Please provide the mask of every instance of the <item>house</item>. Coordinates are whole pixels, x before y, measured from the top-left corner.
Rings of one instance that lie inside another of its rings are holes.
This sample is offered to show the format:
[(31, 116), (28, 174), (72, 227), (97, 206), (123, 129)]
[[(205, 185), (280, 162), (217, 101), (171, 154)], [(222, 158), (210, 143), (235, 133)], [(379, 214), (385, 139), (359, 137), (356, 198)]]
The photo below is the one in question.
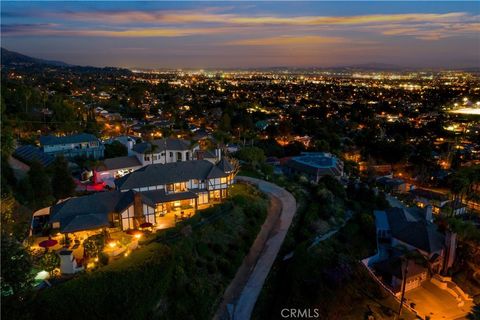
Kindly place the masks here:
[(433, 207), (433, 212), (436, 214), (440, 214), (441, 211), (450, 201), (447, 195), (437, 192), (430, 190), (419, 188), (415, 188), (410, 191), (411, 196), (412, 195), (417, 206), (423, 208), (430, 205)]
[(383, 176), (383, 177), (378, 178), (376, 182), (378, 186), (382, 188), (384, 190), (391, 193), (406, 193), (408, 190), (407, 184), (402, 180), (401, 179), (397, 179), (391, 178), (387, 176)]
[[(396, 293), (400, 292), (402, 280), (405, 279), (405, 287), (407, 291), (420, 286), (422, 282), (428, 280), (432, 274), (436, 274), (447, 271), (453, 264), (455, 258), (456, 244), (456, 235), (449, 232), (443, 233), (439, 231), (437, 225), (433, 223), (432, 206), (427, 206), (425, 210), (414, 208), (400, 208), (396, 207), (374, 212), (377, 238), (377, 254), (368, 259), (368, 266), (373, 269), (376, 275)], [(405, 267), (408, 262), (407, 273), (405, 276)]]
[[(222, 160), (216, 164), (206, 160), (197, 160), (159, 164), (148, 165), (114, 181), (118, 190), (123, 191), (135, 190), (139, 192), (152, 191), (156, 192), (148, 194), (154, 197), (158, 196), (165, 199), (158, 210), (170, 209), (186, 205), (200, 205), (222, 200), (227, 197), (227, 188), (233, 183), (234, 175), (234, 167), (225, 159)], [(159, 202), (156, 202), (158, 208)]]
[(111, 192), (101, 192), (90, 195), (71, 198), (50, 207), (48, 221), (52, 228), (63, 234), (80, 232), (84, 231), (118, 227), (123, 230), (138, 228), (139, 225), (144, 222), (154, 222), (154, 204), (140, 193), (132, 191), (128, 192), (113, 191)]
[(15, 149), (13, 156), (17, 159), (26, 164), (30, 164), (35, 161), (39, 162), (41, 164), (45, 167), (49, 166), (53, 163), (55, 159), (55, 155), (45, 153), (42, 149), (32, 145), (24, 145)]
[(43, 225), (47, 224), (62, 234), (73, 234), (77, 235), (87, 232), (99, 232), (103, 229), (122, 230), (138, 229), (142, 224), (147, 223), (158, 229), (173, 226), (178, 220), (194, 215), (197, 209), (206, 207), (227, 197), (227, 188), (233, 183), (234, 175), (233, 167), (227, 160), (223, 159), (215, 165), (207, 160), (199, 160), (161, 164), (154, 164), (143, 167), (116, 180), (117, 190), (109, 192), (101, 192), (90, 195), (71, 198), (65, 200), (53, 206), (36, 211), (32, 220), (32, 235), (41, 230)]
[(199, 150), (199, 146), (195, 144), (192, 145), (189, 141), (180, 139), (168, 138), (153, 140), (152, 141), (135, 144), (132, 149), (135, 155), (143, 166), (150, 164), (161, 164), (182, 161), (186, 161), (193, 160), (195, 152)]
[(93, 135), (84, 133), (79, 134), (59, 137), (50, 135), (40, 137), (40, 143), (44, 153), (51, 155), (63, 154), (67, 158), (83, 157), (97, 159), (104, 157), (104, 147), (100, 140)]
[(123, 136), (118, 139), (122, 144), (124, 141), (129, 149), (129, 156), (127, 156), (105, 159), (102, 165), (97, 166), (97, 178), (114, 188), (114, 179), (123, 177), (123, 176), (136, 170), (151, 164), (163, 164), (183, 161), (200, 160), (207, 160), (214, 164), (220, 161), (221, 157), (221, 152), (219, 148), (212, 151), (200, 149), (197, 144), (192, 144), (188, 141), (174, 138), (168, 138), (135, 144), (129, 136)]
[(111, 158), (103, 160), (103, 164), (99, 165), (96, 170), (97, 180), (105, 182), (109, 186), (114, 188), (115, 186), (114, 180), (134, 171), (141, 168), (142, 164), (135, 155), (130, 156), (126, 156)]
[(339, 159), (331, 154), (319, 152), (303, 152), (298, 156), (292, 157), (285, 165), (288, 173), (293, 174), (298, 174), (306, 176), (311, 182), (316, 183), (324, 176), (329, 175), (338, 178), (343, 177), (343, 162)]

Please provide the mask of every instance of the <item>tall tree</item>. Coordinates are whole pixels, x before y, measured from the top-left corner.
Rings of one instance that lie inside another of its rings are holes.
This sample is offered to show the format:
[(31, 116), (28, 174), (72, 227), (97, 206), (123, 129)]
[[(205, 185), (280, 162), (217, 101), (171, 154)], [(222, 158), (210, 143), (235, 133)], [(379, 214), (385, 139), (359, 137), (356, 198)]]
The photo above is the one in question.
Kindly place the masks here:
[(75, 190), (75, 183), (69, 171), (68, 167), (68, 163), (66, 159), (62, 156), (58, 156), (55, 160), (52, 166), (53, 172), (51, 183), (53, 195), (57, 200), (63, 199), (69, 197), (73, 195)]
[(1, 254), (2, 258), (1, 265), (1, 291), (2, 295), (14, 294), (15, 295), (25, 292), (29, 289), (33, 280), (31, 273), (31, 269), (32, 265), (30, 255), (19, 241), (2, 232), (1, 239)]
[(53, 201), (51, 184), (49, 178), (43, 165), (36, 161), (31, 164), (28, 174), (28, 182), (32, 188), (32, 199), (29, 199), (29, 202), (36, 208), (40, 208), (46, 206), (51, 205)]

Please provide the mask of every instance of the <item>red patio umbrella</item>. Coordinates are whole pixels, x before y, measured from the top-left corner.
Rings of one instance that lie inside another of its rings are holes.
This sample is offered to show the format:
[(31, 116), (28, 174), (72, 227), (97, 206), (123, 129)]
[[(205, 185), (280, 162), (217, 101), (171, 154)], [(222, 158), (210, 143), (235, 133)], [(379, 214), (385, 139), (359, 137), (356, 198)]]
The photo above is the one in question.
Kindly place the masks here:
[(47, 249), (54, 246), (58, 244), (58, 241), (50, 238), (47, 240), (45, 240), (39, 243), (39, 246)]
[(140, 228), (148, 228), (153, 226), (153, 224), (149, 222), (145, 222), (141, 224), (140, 223)]

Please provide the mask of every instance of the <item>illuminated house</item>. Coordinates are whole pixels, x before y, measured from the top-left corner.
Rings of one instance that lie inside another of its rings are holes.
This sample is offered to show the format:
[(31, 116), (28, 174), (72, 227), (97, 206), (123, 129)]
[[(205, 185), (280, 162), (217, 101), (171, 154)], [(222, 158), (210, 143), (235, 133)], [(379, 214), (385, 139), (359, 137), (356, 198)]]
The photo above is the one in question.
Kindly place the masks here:
[(416, 205), (422, 208), (429, 206), (433, 206), (433, 213), (439, 214), (444, 207), (450, 202), (448, 196), (441, 193), (425, 189), (420, 188), (416, 188), (409, 191), (414, 198)]
[(194, 155), (197, 150), (199, 150), (199, 146), (195, 144), (192, 145), (189, 141), (180, 139), (168, 138), (135, 144), (132, 148), (132, 150), (140, 163), (143, 166), (151, 164), (162, 164), (181, 161), (189, 161), (194, 159)]
[(97, 178), (114, 188), (114, 180), (143, 167), (153, 164), (161, 164), (178, 162), (196, 160), (207, 160), (213, 163), (218, 162), (221, 158), (221, 153), (219, 148), (212, 151), (205, 150), (201, 150), (197, 144), (193, 144), (186, 140), (171, 138), (166, 138), (135, 144), (131, 143), (126, 145), (129, 151), (129, 156), (127, 156), (105, 159), (102, 164), (97, 167)]
[(83, 157), (97, 159), (104, 157), (104, 150), (105, 148), (98, 138), (91, 134), (83, 133), (79, 134), (59, 137), (50, 135), (40, 137), (40, 143), (44, 153), (47, 154), (56, 156), (57, 155), (62, 154), (67, 158)]
[(223, 159), (216, 164), (206, 160), (198, 160), (148, 165), (125, 176), (116, 180), (115, 183), (118, 190), (125, 192), (133, 190), (141, 193), (155, 202), (155, 214), (159, 216), (164, 216), (170, 212), (180, 212), (188, 210), (192, 214), (199, 206), (221, 201), (227, 197), (228, 187), (233, 183), (234, 175), (234, 170), (232, 166), (226, 159)]

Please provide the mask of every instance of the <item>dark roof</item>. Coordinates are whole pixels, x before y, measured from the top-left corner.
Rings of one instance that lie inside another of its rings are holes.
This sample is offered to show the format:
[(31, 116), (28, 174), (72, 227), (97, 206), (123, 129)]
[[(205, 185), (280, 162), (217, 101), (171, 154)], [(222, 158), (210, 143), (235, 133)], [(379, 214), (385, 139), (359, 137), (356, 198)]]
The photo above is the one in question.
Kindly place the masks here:
[(44, 153), (41, 149), (36, 147), (32, 145), (25, 145), (17, 148), (14, 152), (13, 156), (18, 159), (26, 163), (30, 163), (34, 161), (38, 161), (45, 167), (49, 166), (55, 159), (55, 157), (49, 154)]
[[(402, 257), (397, 256), (390, 258), (374, 264), (373, 267), (377, 272), (383, 275), (387, 274), (392, 275), (399, 279), (403, 279), (402, 265), (403, 265)], [(423, 266), (418, 264), (413, 260), (408, 260), (408, 268), (407, 279), (421, 274), (427, 271), (427, 268)]]
[(164, 190), (151, 190), (153, 191), (149, 191), (141, 192), (141, 193), (143, 197), (152, 200), (150, 201), (156, 204), (159, 203), (174, 201), (184, 200), (198, 198), (198, 195), (193, 192), (188, 191), (184, 192), (174, 193), (170, 194), (166, 194)]
[(217, 164), (216, 166), (224, 172), (227, 173), (229, 173), (234, 171), (234, 167), (232, 165), (226, 158), (222, 158)]
[(184, 151), (192, 149), (192, 145), (189, 141), (180, 139), (170, 138), (165, 138), (163, 139), (159, 139), (148, 142), (139, 143), (133, 146), (132, 150), (138, 153), (147, 153), (151, 151), (153, 145), (157, 146), (154, 152), (158, 153), (167, 150), (175, 150)]
[(87, 142), (98, 141), (97, 137), (93, 136), (95, 135), (85, 133), (81, 133), (81, 134), (72, 135), (68, 136), (63, 136), (59, 137), (50, 135), (48, 136), (42, 136), (40, 137), (40, 141), (41, 145), (50, 145), (67, 144), (76, 143)]
[(385, 211), (387, 216), (388, 222), (391, 230), (392, 236), (423, 251), (430, 253), (438, 251), (442, 249), (444, 245), (444, 235), (438, 231), (438, 227), (435, 224), (428, 221), (423, 218), (419, 217), (419, 212), (415, 210), (407, 210), (395, 207), (396, 208), (390, 208)]
[[(71, 198), (51, 207), (50, 212), (50, 222), (60, 222), (60, 232), (73, 232), (83, 230), (94, 229), (107, 226), (109, 225), (109, 214), (114, 212), (119, 213), (123, 211), (134, 203), (135, 191), (121, 192), (116, 190), (111, 192), (102, 192), (80, 197)], [(146, 204), (152, 205), (149, 200)]]
[(382, 177), (378, 179), (377, 178), (377, 183), (390, 187), (397, 187), (405, 183), (403, 180), (399, 179), (394, 179), (387, 177)]
[(205, 180), (205, 179), (225, 177), (229, 175), (210, 162), (206, 160), (195, 160), (191, 161), (178, 162), (163, 164), (152, 164), (139, 169), (114, 181), (117, 187), (123, 190), (153, 186), (179, 182), (184, 182), (193, 179)]
[(412, 190), (411, 189), (411, 193), (416, 196), (428, 199), (440, 201), (447, 201), (448, 199), (449, 198), (445, 195), (441, 193), (433, 191), (420, 188), (416, 188)]
[(105, 166), (108, 170), (112, 170), (126, 168), (130, 168), (138, 166), (141, 166), (141, 164), (138, 160), (136, 156), (124, 156), (122, 157), (118, 157), (107, 159), (106, 158), (103, 162)]

